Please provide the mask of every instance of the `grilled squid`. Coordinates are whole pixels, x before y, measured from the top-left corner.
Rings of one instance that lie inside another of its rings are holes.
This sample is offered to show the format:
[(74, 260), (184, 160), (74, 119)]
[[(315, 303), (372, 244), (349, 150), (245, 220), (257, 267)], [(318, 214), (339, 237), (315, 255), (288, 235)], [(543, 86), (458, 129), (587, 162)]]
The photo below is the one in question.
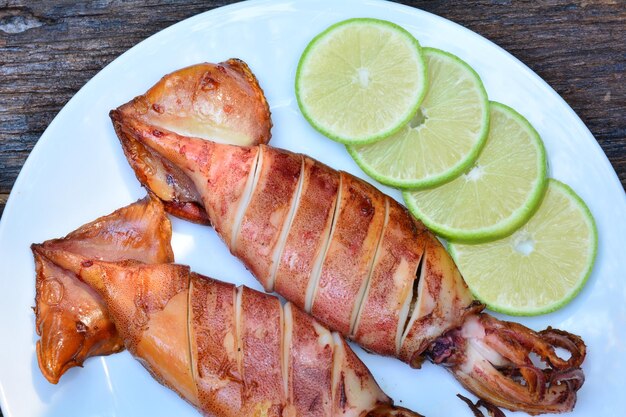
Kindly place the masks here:
[[(452, 259), (434, 235), (402, 206), (367, 183), (347, 173), (335, 170), (309, 157), (265, 145), (239, 146), (224, 143), (219, 134), (199, 138), (174, 126), (155, 125), (130, 113), (123, 107), (110, 112), (114, 127), (123, 147), (142, 150), (126, 156), (141, 182), (150, 190), (160, 179), (143, 170), (145, 154), (176, 170), (176, 183), (187, 183), (195, 196), (195, 201), (232, 253), (241, 260), (267, 291), (275, 291), (332, 329), (355, 341), (369, 351), (398, 358), (417, 368), (426, 358), (447, 367), (466, 388), (495, 405), (531, 413), (562, 412), (573, 409), (583, 378), (580, 367), (585, 355), (585, 346), (581, 339), (568, 333), (552, 330), (537, 333), (520, 325), (501, 321), (482, 313), (483, 306), (474, 300)], [(557, 347), (569, 350), (571, 357), (567, 361), (554, 354)], [(542, 358), (542, 364), (532, 363), (531, 352)]]
[[(210, 139), (237, 145), (254, 145), (268, 142), (271, 136), (271, 119), (268, 104), (255, 76), (242, 60), (230, 59), (219, 64), (203, 63), (184, 68), (167, 75), (145, 93), (119, 108), (126, 116), (143, 122), (155, 129), (165, 129), (189, 136)], [(148, 148), (137, 146), (132, 142), (127, 142), (122, 145), (126, 157), (136, 161), (135, 172), (141, 182), (163, 201), (166, 211), (179, 217), (196, 223), (205, 224), (210, 223), (194, 185), (183, 175), (177, 167), (155, 154)]]
[[(392, 400), (383, 393), (370, 373), (338, 333), (330, 331), (292, 304), (282, 305), (278, 298), (242, 286), (238, 287), (194, 273), (186, 266), (166, 263), (148, 264), (134, 259), (106, 261), (101, 258), (120, 258), (124, 252), (131, 258), (149, 258), (156, 248), (171, 255), (169, 240), (160, 240), (147, 230), (159, 229), (161, 235), (170, 237), (171, 227), (159, 203), (144, 200), (99, 219), (62, 239), (33, 246), (37, 257), (55, 276), (63, 270), (64, 284), (89, 290), (98, 304), (75, 306), (87, 313), (105, 315), (111, 336), (110, 343), (120, 341), (146, 368), (157, 381), (170, 388), (206, 416), (291, 416), (420, 417), (416, 413), (393, 405)], [(37, 328), (44, 332), (53, 331), (54, 321), (41, 320)], [(71, 340), (73, 336), (66, 331), (58, 337)], [(69, 304), (61, 304), (61, 308), (70, 309)], [(119, 244), (114, 250), (112, 239)]]
[(146, 198), (83, 226), (61, 239), (54, 239), (41, 244), (32, 245), (36, 268), (36, 297), (35, 302), (36, 330), (40, 338), (35, 346), (40, 370), (48, 381), (56, 384), (65, 372), (75, 366), (81, 366), (88, 357), (117, 353), (124, 348), (123, 342), (118, 333), (101, 298), (92, 288), (80, 281), (74, 273), (58, 266), (41, 254), (45, 251), (70, 251), (91, 259), (114, 261), (132, 259), (148, 263), (173, 263), (173, 253), (170, 246), (171, 230), (168, 220), (158, 199)]
[[(53, 384), (69, 369), (81, 365), (89, 357), (114, 353), (123, 349), (123, 344), (98, 295), (88, 286), (81, 282), (70, 272), (59, 268), (40, 255), (41, 249), (66, 247), (85, 255), (108, 261), (133, 259), (148, 263), (166, 263), (174, 261), (170, 246), (171, 228), (164, 226), (167, 220), (161, 208), (161, 202), (169, 213), (196, 223), (210, 224), (193, 184), (173, 165), (144, 147), (128, 142), (123, 148), (126, 156), (137, 161), (135, 173), (158, 200), (148, 198), (84, 226), (63, 239), (55, 239), (32, 247), (36, 266), (36, 328), (40, 339), (37, 343), (38, 363), (43, 375)], [(265, 143), (270, 139), (271, 121), (268, 104), (254, 75), (242, 60), (231, 59), (219, 64), (204, 63), (181, 69), (165, 76), (148, 91), (120, 108), (121, 112), (156, 127), (176, 130), (195, 137), (219, 138), (227, 143), (246, 145)]]

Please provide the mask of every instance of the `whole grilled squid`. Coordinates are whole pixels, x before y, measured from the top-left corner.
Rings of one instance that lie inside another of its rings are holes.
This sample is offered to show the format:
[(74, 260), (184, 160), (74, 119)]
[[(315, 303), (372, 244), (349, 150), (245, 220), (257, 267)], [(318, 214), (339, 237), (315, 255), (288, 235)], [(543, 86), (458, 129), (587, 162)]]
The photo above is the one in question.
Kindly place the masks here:
[[(47, 320), (43, 315), (58, 317), (66, 327), (56, 340), (73, 340), (71, 329), (82, 328), (87, 346), (101, 340), (96, 329), (109, 329), (108, 344), (91, 354), (117, 351), (122, 343), (146, 368), (157, 381), (170, 388), (207, 416), (299, 416), (420, 417), (416, 413), (393, 405), (392, 400), (383, 393), (368, 370), (338, 333), (329, 331), (308, 315), (291, 304), (282, 305), (277, 297), (219, 281), (194, 273), (187, 266), (163, 263), (149, 264), (134, 259), (153, 259), (154, 251), (166, 253), (165, 260), (171, 260), (171, 227), (159, 200), (145, 199), (84, 226), (66, 237), (32, 246), (38, 263), (37, 308), (38, 331), (44, 335), (57, 329), (55, 320)], [(41, 370), (49, 380), (49, 362), (39, 357)], [(70, 304), (76, 291), (84, 291), (81, 304)], [(77, 309), (84, 314), (74, 326), (69, 324)], [(84, 319), (87, 313), (100, 317), (97, 321)], [(129, 260), (119, 260), (126, 252)]]
[[(484, 306), (474, 300), (453, 261), (435, 236), (407, 212), (405, 208), (367, 183), (344, 172), (337, 171), (309, 157), (264, 145), (258, 138), (269, 138), (268, 114), (263, 113), (256, 126), (268, 128), (263, 134), (248, 132), (247, 124), (233, 124), (226, 128), (247, 136), (249, 146), (233, 146), (223, 132), (191, 130), (185, 126), (203, 121), (192, 112), (181, 111), (172, 97), (192, 97), (203, 76), (187, 69), (193, 82), (159, 86), (159, 96), (150, 92), (110, 112), (113, 123), (129, 163), (144, 186), (175, 207), (195, 207), (177, 215), (201, 223), (211, 223), (221, 238), (268, 291), (275, 291), (332, 329), (355, 341), (369, 351), (397, 357), (417, 368), (425, 358), (447, 367), (464, 386), (480, 397), (496, 405), (533, 414), (571, 411), (584, 378), (580, 368), (585, 356), (585, 345), (578, 336), (552, 329), (536, 332), (518, 324), (501, 321), (481, 312)], [(567, 350), (571, 356), (565, 361), (554, 352), (557, 347)], [(218, 98), (221, 86), (217, 81), (212, 91)], [(161, 114), (176, 114), (177, 119), (161, 119)], [(540, 358), (541, 364), (532, 363), (532, 353)]]

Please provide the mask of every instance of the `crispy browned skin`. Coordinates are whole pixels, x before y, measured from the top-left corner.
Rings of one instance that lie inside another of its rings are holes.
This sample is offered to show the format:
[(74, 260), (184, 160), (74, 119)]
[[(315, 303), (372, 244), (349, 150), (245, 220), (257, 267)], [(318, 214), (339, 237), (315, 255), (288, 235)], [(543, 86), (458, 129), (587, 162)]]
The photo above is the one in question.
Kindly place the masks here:
[(403, 327), (397, 324), (407, 322), (413, 296), (413, 288), (418, 282), (406, 277), (415, 277), (424, 251), (424, 239), (417, 238), (423, 231), (423, 226), (408, 216), (405, 208), (388, 200), (386, 221), (372, 269), (371, 276), (361, 306), (361, 310), (353, 333), (355, 338), (379, 353), (394, 356), (400, 349)]
[(62, 246), (41, 248), (42, 255), (59, 267), (75, 274), (101, 296), (127, 348), (159, 382), (169, 387), (207, 416), (355, 416), (395, 416), (420, 417), (415, 413), (393, 405), (390, 399), (382, 392), (365, 366), (351, 350), (339, 334), (328, 331), (308, 315), (289, 304), (283, 306), (276, 297), (195, 274), (186, 266), (170, 264), (150, 265), (135, 261), (108, 262), (66, 251)]
[[(466, 315), (475, 311), (474, 301), (452, 262), (437, 240), (409, 215), (403, 207), (368, 184), (346, 173), (335, 171), (307, 157), (263, 145), (256, 147), (239, 147), (184, 137), (172, 132), (162, 132), (155, 136), (147, 124), (121, 119), (126, 138), (131, 136), (184, 172), (196, 186), (216, 231), (268, 290), (272, 288), (271, 271), (276, 270), (289, 277), (296, 274), (298, 288), (307, 292), (289, 299), (330, 327), (352, 337), (358, 318), (373, 314), (382, 317), (378, 307), (382, 303), (388, 308), (382, 319), (391, 334), (384, 338), (364, 337), (356, 340), (371, 351), (396, 354), (408, 363), (418, 360), (431, 342), (445, 332), (461, 325)], [(315, 220), (320, 228), (309, 237), (299, 235), (311, 216), (311, 206), (319, 205), (322, 199), (326, 200), (325, 216)], [(398, 262), (382, 262), (391, 250), (402, 256)], [(332, 180), (311, 182), (313, 167), (320, 167), (317, 174)], [(282, 274), (278, 279), (278, 290), (291, 285)], [(421, 259), (425, 259), (419, 282), (415, 274)], [(301, 158), (305, 160), (303, 176), (299, 170)], [(279, 253), (287, 247), (290, 252), (288, 258)], [(311, 259), (310, 248), (316, 248), (316, 259)], [(307, 259), (305, 271), (299, 263), (299, 259)], [(363, 300), (371, 310), (365, 312), (361, 307)], [(407, 330), (400, 344), (398, 333)], [(428, 257), (421, 253), (428, 244)], [(370, 283), (373, 273), (376, 277), (373, 288)], [(328, 197), (336, 199), (333, 204), (328, 204)], [(411, 298), (413, 286), (417, 295)], [(377, 295), (386, 299), (372, 300)]]
[(274, 290), (302, 308), (306, 306), (307, 291), (310, 281), (311, 271), (315, 269), (316, 262), (325, 250), (333, 220), (339, 188), (339, 179), (333, 170), (321, 163), (308, 158), (304, 158), (304, 170), (301, 187), (300, 199), (279, 261), (274, 284)]
[(170, 245), (171, 229), (160, 202), (156, 199), (146, 198), (81, 227), (64, 238), (51, 240), (32, 246), (36, 267), (36, 329), (40, 339), (37, 343), (38, 363), (43, 375), (52, 383), (57, 383), (60, 377), (71, 367), (80, 366), (88, 357), (115, 353), (123, 348), (123, 343), (101, 299), (94, 290), (79, 280), (74, 273), (57, 266), (42, 254), (47, 250), (61, 250), (91, 258), (114, 261), (125, 259), (134, 259), (149, 263), (165, 263), (174, 261)]
[[(202, 63), (181, 69), (165, 76), (144, 94), (135, 98), (111, 112), (111, 117), (137, 120), (150, 125), (155, 133), (166, 130), (223, 143), (231, 143), (239, 145), (254, 145), (268, 142), (271, 136), (271, 118), (268, 104), (254, 75), (243, 61), (235, 58), (218, 64)], [(201, 199), (186, 177), (173, 165), (159, 158), (129, 136), (124, 143), (124, 151), (140, 182), (163, 200), (166, 210), (174, 215), (197, 223), (208, 224), (209, 220), (202, 206)], [(124, 135), (123, 131), (116, 126), (117, 135)]]
[(36, 269), (36, 330), (40, 338), (37, 342), (36, 349), (39, 368), (46, 379), (55, 385), (67, 370), (75, 366), (80, 366), (89, 357), (114, 353), (123, 349), (123, 343), (100, 298), (91, 288), (77, 280), (73, 274), (58, 267), (34, 250)]
[[(264, 152), (258, 159), (254, 184), (254, 189), (258, 191), (251, 194), (244, 213), (235, 232), (232, 249), (234, 254), (242, 260), (255, 276), (263, 277), (262, 284), (266, 290), (270, 291), (274, 288), (273, 277), (276, 266), (275, 254), (279, 249), (281, 237), (288, 227), (286, 220), (291, 216), (290, 210), (296, 198), (303, 164), (302, 156), (286, 152), (280, 154), (272, 152)], [(260, 151), (269, 149), (265, 147)]]
[[(211, 221), (235, 255), (239, 256), (267, 290), (272, 288), (331, 328), (351, 338), (370, 351), (395, 356), (417, 368), (426, 357), (449, 368), (465, 386), (496, 405), (532, 413), (569, 411), (573, 408), (577, 391), (582, 384), (580, 366), (585, 355), (584, 345), (578, 337), (563, 332), (555, 339), (552, 333), (536, 333), (522, 326), (490, 318), (482, 333), (495, 334), (482, 344), (483, 337), (466, 332), (476, 320), (484, 306), (474, 300), (453, 261), (436, 237), (395, 201), (354, 176), (333, 170), (303, 155), (303, 171), (297, 176), (298, 157), (289, 152), (264, 146), (244, 147), (214, 143), (168, 131), (154, 133), (149, 125), (114, 117), (117, 130), (123, 130), (122, 143), (130, 138), (182, 171), (195, 186)], [(232, 188), (222, 177), (234, 175), (213, 161), (242, 161)], [(545, 349), (546, 369), (533, 365), (529, 353)], [(558, 362), (554, 347), (565, 347), (576, 360)], [(256, 155), (254, 163), (242, 158), (244, 154)], [(472, 348), (481, 342), (481, 349)]]

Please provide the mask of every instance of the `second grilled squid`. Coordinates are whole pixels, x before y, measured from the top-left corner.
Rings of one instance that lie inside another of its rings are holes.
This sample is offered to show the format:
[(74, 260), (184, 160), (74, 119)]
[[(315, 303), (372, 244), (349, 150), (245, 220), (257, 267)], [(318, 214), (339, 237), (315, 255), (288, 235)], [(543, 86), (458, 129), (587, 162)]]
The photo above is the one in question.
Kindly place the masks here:
[[(368, 370), (338, 333), (329, 331), (308, 315), (289, 303), (282, 305), (277, 297), (212, 279), (193, 272), (187, 266), (164, 263), (147, 264), (135, 259), (155, 260), (152, 256), (156, 252), (170, 254), (171, 225), (157, 199), (144, 199), (84, 226), (62, 239), (56, 239), (32, 246), (38, 266), (36, 312), (39, 332), (43, 335), (55, 335), (58, 344), (41, 344), (37, 351), (45, 351), (46, 355), (39, 355), (40, 368), (46, 377), (56, 383), (59, 369), (43, 358), (58, 355), (60, 360), (68, 355), (64, 344), (81, 336), (85, 346), (101, 346), (93, 354), (113, 353), (121, 342), (141, 362), (157, 381), (170, 388), (207, 416), (289, 416), (420, 417), (415, 413), (394, 405), (379, 387)], [(103, 345), (103, 336), (97, 332), (98, 328), (109, 329), (111, 345)]]

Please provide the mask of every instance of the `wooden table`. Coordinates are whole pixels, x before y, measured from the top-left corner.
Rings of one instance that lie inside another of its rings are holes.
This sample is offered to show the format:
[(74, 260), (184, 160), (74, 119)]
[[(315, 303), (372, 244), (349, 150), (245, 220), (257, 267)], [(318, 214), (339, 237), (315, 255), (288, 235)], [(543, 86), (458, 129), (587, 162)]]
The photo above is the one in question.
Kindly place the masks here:
[[(173, 23), (232, 1), (166, 0), (141, 0), (76, 2), (72, 0), (43, 1), (23, 0), (0, 0), (0, 216), (17, 175), (29, 153), (46, 127), (61, 108), (87, 81), (107, 64), (133, 45)], [(431, 12), (459, 23), (495, 42), (523, 61), (561, 94), (588, 126), (611, 161), (622, 183), (626, 185), (626, 46), (626, 7), (623, 0), (557, 0), (543, 1), (472, 0), (466, 1), (433, 0), (429, 1), (403, 0), (402, 2)]]

